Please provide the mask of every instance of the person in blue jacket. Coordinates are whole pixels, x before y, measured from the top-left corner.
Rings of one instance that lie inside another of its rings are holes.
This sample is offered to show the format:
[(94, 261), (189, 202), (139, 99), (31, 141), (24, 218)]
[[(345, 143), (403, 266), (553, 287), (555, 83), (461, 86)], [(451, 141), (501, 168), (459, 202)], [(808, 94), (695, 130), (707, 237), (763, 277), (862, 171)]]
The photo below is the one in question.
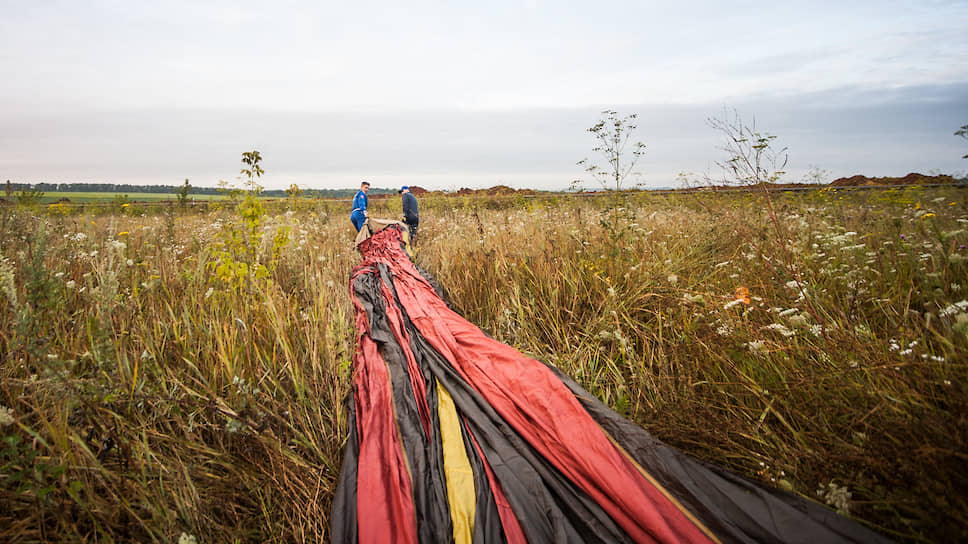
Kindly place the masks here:
[(411, 243), (415, 242), (419, 220), (418, 206), (416, 198), (410, 191), (409, 186), (403, 186), (398, 192), (402, 197), (402, 204), (404, 219), (404, 223), (408, 226), (410, 234), (410, 239)]
[(368, 216), (367, 207), (368, 202), (367, 193), (370, 187), (370, 182), (363, 181), (359, 190), (352, 202), (352, 210), (350, 219), (357, 232), (359, 232), (365, 220)]

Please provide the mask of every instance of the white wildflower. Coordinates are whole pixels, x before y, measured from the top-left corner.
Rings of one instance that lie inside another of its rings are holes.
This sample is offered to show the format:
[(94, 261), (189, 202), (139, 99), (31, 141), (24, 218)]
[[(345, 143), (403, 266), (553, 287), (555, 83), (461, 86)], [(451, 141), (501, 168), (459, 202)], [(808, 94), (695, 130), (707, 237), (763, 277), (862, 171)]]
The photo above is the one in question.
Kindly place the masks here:
[(801, 314), (791, 316), (788, 320), (788, 324), (793, 327), (806, 327), (808, 324), (807, 317)]
[(212, 296), (214, 292), (214, 288), (213, 287), (209, 287), (209, 288), (204, 295), (204, 299), (208, 299)]
[(817, 492), (818, 496), (824, 499), (827, 505), (833, 506), (840, 515), (849, 515), (850, 502), (852, 495), (848, 490), (847, 486), (839, 486), (832, 481), (828, 484), (826, 489), (820, 488)]
[(954, 315), (958, 313), (968, 311), (968, 300), (963, 300), (948, 306), (940, 311), (939, 313), (940, 317)]
[(15, 273), (13, 265), (11, 261), (5, 258), (0, 261), (0, 288), (7, 297), (12, 306), (17, 307), (18, 301), (15, 280)]
[(746, 345), (750, 351), (755, 354), (760, 354), (767, 353), (767, 349), (764, 341), (758, 341), (751, 341), (746, 343)]
[(799, 310), (798, 308), (792, 308), (781, 311), (779, 314), (780, 317), (788, 317), (792, 315), (796, 314), (800, 311)]
[(785, 337), (790, 337), (795, 335), (796, 333), (787, 328), (786, 326), (780, 323), (774, 323), (764, 327), (765, 329), (769, 329), (777, 332)]
[(226, 423), (225, 428), (228, 433), (232, 434), (240, 432), (245, 429), (245, 424), (235, 419), (229, 419)]
[(678, 276), (675, 274), (672, 274), (668, 275), (667, 280), (670, 284), (675, 285), (678, 281)]
[(4, 406), (0, 405), (0, 428), (8, 426), (14, 424), (15, 420), (13, 416), (12, 410)]
[(72, 290), (76, 287), (76, 283), (74, 280), (70, 280), (65, 283), (66, 288), (70, 290)]
[(694, 303), (701, 303), (704, 301), (703, 296), (698, 294), (692, 295), (687, 293), (683, 295), (683, 299), (687, 302)]
[(198, 544), (195, 536), (193, 535), (182, 532), (179, 537), (178, 544)]
[(968, 230), (962, 229), (957, 230), (949, 231), (942, 233), (942, 240), (947, 241), (953, 238), (957, 238), (968, 235)]

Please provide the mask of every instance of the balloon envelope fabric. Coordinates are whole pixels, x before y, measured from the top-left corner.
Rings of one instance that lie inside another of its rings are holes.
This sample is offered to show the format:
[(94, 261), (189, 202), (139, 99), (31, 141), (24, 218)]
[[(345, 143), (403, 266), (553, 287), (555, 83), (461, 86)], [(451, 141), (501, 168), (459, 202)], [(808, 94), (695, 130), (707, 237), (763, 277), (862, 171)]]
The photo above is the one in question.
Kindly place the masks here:
[(489, 337), (450, 308), (427, 277), (409, 259), (400, 225), (390, 225), (357, 245), (364, 259), (350, 278), (358, 333), (347, 443), (330, 521), (333, 542), (454, 542), (459, 543), (590, 542), (887, 542), (883, 537), (817, 503), (763, 485), (695, 459), (664, 444), (604, 405), (563, 373)]

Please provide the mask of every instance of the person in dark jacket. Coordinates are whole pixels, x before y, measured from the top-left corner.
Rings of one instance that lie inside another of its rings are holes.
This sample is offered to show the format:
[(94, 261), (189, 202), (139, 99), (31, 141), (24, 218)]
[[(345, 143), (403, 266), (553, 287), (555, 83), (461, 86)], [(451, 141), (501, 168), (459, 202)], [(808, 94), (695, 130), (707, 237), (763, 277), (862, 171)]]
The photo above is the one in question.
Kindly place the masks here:
[(353, 208), (351, 214), (350, 219), (357, 232), (359, 232), (365, 220), (368, 216), (367, 205), (368, 204), (367, 193), (370, 187), (370, 183), (366, 181), (362, 181), (360, 189), (353, 199), (352, 204)]
[(410, 191), (409, 186), (404, 186), (398, 191), (402, 196), (402, 201), (404, 220), (409, 229), (411, 243), (415, 242), (419, 220), (418, 206), (416, 197)]

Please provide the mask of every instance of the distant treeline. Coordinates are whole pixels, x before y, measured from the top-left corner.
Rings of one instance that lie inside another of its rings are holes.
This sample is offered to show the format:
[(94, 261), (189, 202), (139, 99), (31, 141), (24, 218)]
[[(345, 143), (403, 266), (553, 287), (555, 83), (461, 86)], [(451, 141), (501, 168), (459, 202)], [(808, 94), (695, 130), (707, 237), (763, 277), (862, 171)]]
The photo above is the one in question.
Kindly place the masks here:
[[(44, 183), (28, 184), (7, 182), (6, 187), (13, 192), (25, 191), (56, 192), (82, 192), (131, 193), (177, 194), (183, 189), (183, 185), (143, 185), (100, 183)], [(358, 189), (304, 189), (300, 191), (300, 197), (319, 198), (350, 198), (354, 196)], [(216, 195), (226, 193), (226, 189), (214, 187), (198, 187), (192, 186), (188, 194), (203, 195)], [(289, 195), (285, 190), (263, 190), (262, 196), (285, 198)], [(373, 187), (369, 194), (391, 194), (393, 190)]]

